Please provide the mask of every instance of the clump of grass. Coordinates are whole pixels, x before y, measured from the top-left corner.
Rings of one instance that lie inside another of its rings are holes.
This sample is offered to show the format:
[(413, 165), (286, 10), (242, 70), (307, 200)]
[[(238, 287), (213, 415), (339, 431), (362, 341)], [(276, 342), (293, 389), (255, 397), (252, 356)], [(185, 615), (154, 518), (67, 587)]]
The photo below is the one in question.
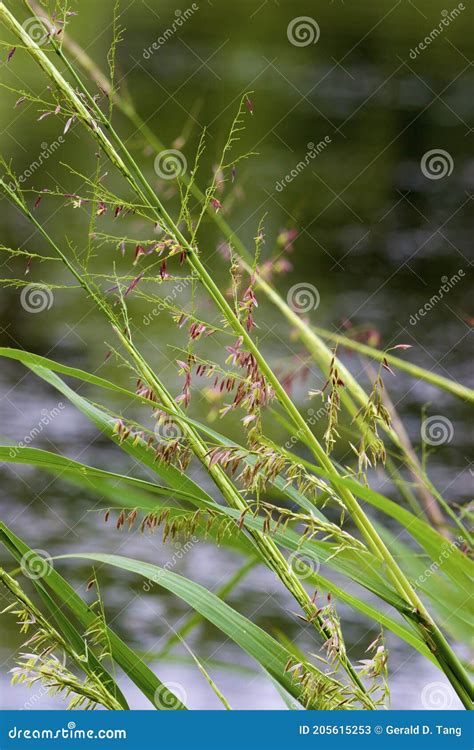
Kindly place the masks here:
[[(12, 670), (12, 684), (25, 684), (30, 688), (39, 684), (52, 696), (57, 695), (70, 699), (68, 708), (94, 709), (99, 705), (110, 710), (121, 710), (123, 707), (118, 699), (109, 689), (99, 664), (105, 655), (104, 650), (96, 664), (86, 653), (77, 652), (70, 639), (63, 636), (43, 614), (22, 589), (16, 580), (0, 569), (0, 581), (14, 601), (2, 613), (8, 612), (16, 617), (22, 633), (29, 633), (29, 637), (22, 647), (16, 665)], [(84, 675), (82, 679), (70, 668), (69, 663)]]
[[(204, 192), (197, 187), (196, 176), (206, 139), (201, 139), (192, 175), (178, 182), (180, 203), (177, 216), (154, 189), (112, 123), (115, 104), (136, 123), (138, 116), (83, 54), (78, 58), (108, 95), (91, 94), (64, 51), (66, 34), (49, 31), (50, 54), (32, 40), (16, 17), (0, 1), (0, 18), (22, 49), (41, 67), (50, 82), (51, 101), (41, 105), (64, 123), (64, 131), (82, 124), (101, 151), (129, 186), (127, 197), (111, 189), (98, 168), (95, 181), (79, 174), (86, 187), (83, 195), (46, 190), (34, 196), (36, 208), (43, 199), (66, 198), (75, 208), (90, 207), (87, 252), (82, 256), (53, 238), (36, 217), (12, 167), (5, 162), (0, 188), (37, 231), (52, 257), (62, 263), (108, 324), (116, 342), (109, 351), (135, 382), (130, 390), (86, 372), (10, 349), (0, 353), (20, 361), (64, 394), (124, 451), (152, 470), (163, 485), (85, 466), (33, 448), (0, 455), (55, 471), (61, 465), (67, 479), (80, 483), (86, 476), (104, 496), (113, 496), (112, 481), (131, 489), (130, 504), (117, 508), (116, 528), (163, 529), (163, 542), (182, 534), (186, 540), (195, 534), (219, 545), (233, 543), (271, 570), (298, 607), (297, 616), (313, 627), (321, 642), (321, 668), (291, 644), (283, 645), (248, 621), (215, 596), (175, 574), (140, 561), (94, 553), (81, 557), (150, 577), (182, 598), (252, 655), (281, 688), (308, 708), (375, 708), (388, 700), (387, 653), (382, 638), (373, 643), (373, 654), (355, 668), (348, 656), (342, 624), (332, 594), (399, 636), (440, 667), (467, 708), (471, 706), (472, 686), (465, 669), (425, 600), (442, 612), (441, 592), (433, 585), (420, 595), (400, 544), (400, 554), (392, 552), (360, 501), (371, 504), (395, 520), (419, 545), (426, 561), (435, 560), (447, 539), (425, 521), (371, 489), (368, 468), (387, 459), (386, 439), (401, 461), (426, 486), (426, 478), (416, 458), (394, 429), (384, 398), (383, 370), (390, 372), (400, 358), (369, 348), (363, 352), (382, 362), (369, 395), (337, 357), (326, 347), (318, 333), (290, 309), (262, 272), (263, 223), (258, 224), (253, 258), (222, 218), (222, 180), (232, 179), (236, 164), (250, 155), (237, 153), (239, 137), (250, 109), (248, 93), (243, 96), (214, 175)], [(267, 296), (296, 329), (327, 383), (321, 390), (328, 419), (323, 446), (273, 368), (256, 336), (259, 294)], [(140, 332), (133, 315), (134, 299), (162, 305), (184, 340), (176, 366), (183, 383), (181, 392), (174, 396), (137, 344)], [(99, 665), (105, 657), (125, 667), (149, 698), (153, 677), (130, 666), (130, 654), (107, 627), (103, 598), (94, 617), (86, 618), (76, 597), (70, 605), (86, 627), (78, 642), (90, 646), (92, 657)], [(68, 686), (79, 697), (73, 705), (124, 707), (120, 701), (93, 693), (105, 675), (89, 670), (83, 687), (48, 658), (34, 656), (21, 668)], [(463, 607), (471, 562), (465, 553), (471, 540), (465, 522), (450, 509), (445, 531), (451, 536), (454, 523), (465, 547), (454, 547), (439, 577), (450, 584), (455, 602)], [(203, 376), (210, 380), (222, 414), (237, 418), (240, 443), (188, 415), (193, 393)], [(229, 243), (228, 265), (230, 301), (219, 288), (200, 248), (200, 228), (205, 216), (211, 216)], [(132, 421), (78, 395), (57, 376), (59, 372), (133, 399), (144, 419)], [(319, 573), (320, 561), (390, 604), (404, 622), (383, 613)], [(356, 438), (357, 466), (340, 467), (331, 454), (339, 434), (339, 416), (343, 409), (351, 416)], [(94, 250), (125, 252), (132, 245), (134, 256), (124, 274), (111, 261), (109, 273), (94, 270)], [(331, 594), (323, 607), (292, 565), (295, 553), (309, 559), (308, 585), (326, 588)], [(275, 443), (267, 433), (268, 416), (275, 417), (295, 442), (296, 454)], [(47, 586), (64, 603), (61, 578), (48, 576), (34, 587), (54, 612), (54, 600), (43, 597)], [(212, 481), (219, 503), (189, 476), (191, 463), (197, 461)], [(422, 377), (457, 396), (473, 398), (469, 390), (423, 372)], [(3, 525), (2, 539), (17, 560), (25, 544)], [(121, 225), (119, 235), (96, 231), (96, 223), (109, 214)], [(190, 299), (178, 293), (170, 303), (162, 289), (189, 281)], [(126, 224), (139, 218), (149, 238), (138, 241)], [(54, 640), (65, 647), (73, 636), (62, 620)], [(211, 336), (217, 353), (213, 359), (200, 354), (201, 342)], [(117, 31), (109, 58), (113, 82)], [(406, 372), (420, 377), (420, 370), (404, 363)], [(327, 519), (327, 511), (339, 514), (339, 524)], [(354, 532), (344, 529), (347, 517), (353, 522)], [(64, 65), (65, 75), (56, 67), (56, 58)], [(142, 424), (152, 417), (154, 431)], [(18, 248), (3, 248), (15, 256)], [(209, 321), (209, 302), (215, 317)]]

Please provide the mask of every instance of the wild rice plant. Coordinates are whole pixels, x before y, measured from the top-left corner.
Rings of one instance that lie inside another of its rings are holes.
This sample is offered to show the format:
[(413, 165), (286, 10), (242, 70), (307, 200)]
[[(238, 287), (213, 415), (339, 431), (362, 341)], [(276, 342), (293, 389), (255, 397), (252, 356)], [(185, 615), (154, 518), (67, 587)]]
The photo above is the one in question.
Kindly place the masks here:
[[(49, 83), (47, 101), (24, 89), (15, 93), (17, 106), (27, 100), (40, 106), (40, 118), (49, 115), (64, 122), (64, 132), (83, 125), (93, 144), (124, 180), (118, 191), (99, 167), (94, 179), (69, 168), (82, 182), (81, 193), (60, 190), (24, 191), (12, 165), (3, 158), (2, 191), (44, 242), (41, 253), (3, 247), (13, 258), (26, 252), (28, 264), (60, 262), (95, 307), (116, 337), (108, 355), (130, 374), (130, 387), (19, 349), (1, 348), (1, 356), (17, 360), (60, 392), (119, 448), (153, 473), (153, 481), (108, 471), (35, 448), (0, 446), (2, 461), (31, 464), (111, 499), (103, 511), (109, 529), (162, 533), (163, 540), (201, 538), (209, 543), (238, 549), (245, 560), (241, 569), (218, 596), (184, 577), (146, 562), (97, 552), (67, 556), (133, 572), (183, 599), (197, 614), (180, 632), (172, 635), (164, 653), (180, 642), (201, 617), (207, 619), (250, 655), (277, 686), (290, 705), (330, 709), (376, 708), (388, 704), (389, 658), (382, 633), (370, 646), (368, 656), (354, 665), (348, 655), (337, 603), (344, 603), (409, 644), (444, 673), (466, 708), (472, 707), (472, 683), (451, 642), (470, 638), (465, 618), (470, 587), (472, 542), (465, 515), (455, 512), (430, 481), (386, 395), (385, 380), (397, 368), (472, 403), (474, 394), (466, 387), (416, 366), (392, 352), (409, 348), (403, 342), (388, 352), (311, 326), (290, 308), (270, 281), (278, 270), (262, 260), (263, 222), (257, 228), (254, 252), (250, 253), (222, 217), (220, 191), (247, 153), (239, 153), (239, 136), (252, 109), (251, 93), (243, 96), (213, 178), (203, 191), (196, 182), (206, 137), (201, 138), (192, 174), (176, 179), (180, 200), (176, 211), (151, 184), (115, 126), (115, 106), (126, 115), (159, 154), (164, 146), (116, 90), (114, 54), (121, 34), (115, 21), (108, 79), (64, 31), (70, 12), (43, 23), (47, 44), (38, 46), (4, 2), (0, 2), (0, 21), (15, 41), (3, 41), (9, 66), (23, 53), (40, 66)], [(95, 608), (88, 607), (53, 567), (2, 523), (1, 541), (21, 567), (1, 577), (20, 623), (34, 623), (36, 631), (13, 676), (73, 696), (72, 707), (128, 708), (113, 671), (117, 664), (158, 708), (186, 708), (106, 623), (106, 593), (99, 592)], [(276, 373), (258, 339), (258, 297), (267, 297), (297, 332), (312, 361), (319, 367), (326, 384), (308, 399), (322, 398), (328, 420), (322, 444), (292, 397), (287, 382)], [(242, 576), (256, 565), (266, 566), (295, 601), (296, 616), (316, 631), (322, 646), (317, 661), (288, 640), (270, 635), (223, 601)], [(134, 317), (134, 299), (165, 311), (183, 339), (176, 368), (184, 383), (177, 396), (164, 384), (159, 363), (149, 361), (139, 347), (140, 328)], [(89, 208), (87, 250), (84, 254), (47, 231), (33, 211), (41, 202), (61, 199), (74, 208)], [(220, 289), (207, 265), (200, 232), (205, 216), (213, 219), (227, 244), (228, 296)], [(210, 382), (222, 416), (231, 415), (239, 440), (189, 416), (189, 406), (201, 382)], [(367, 392), (324, 341), (357, 350), (380, 365)], [(331, 453), (341, 437), (341, 416), (349, 415), (353, 463), (341, 467)], [(141, 420), (132, 419), (98, 402), (113, 393), (140, 407)], [(372, 490), (370, 469), (382, 465), (398, 501)], [(44, 568), (42, 576), (31, 576), (36, 604), (21, 587), (26, 558), (29, 566)], [(62, 374), (97, 388), (97, 400), (90, 401), (65, 383)], [(189, 467), (198, 462), (213, 484), (215, 498), (190, 476)], [(410, 537), (409, 545), (370, 516), (374, 508)], [(448, 544), (450, 549), (436, 575), (418, 586), (419, 572), (439, 559)], [(352, 582), (392, 607), (391, 615), (353, 593)], [(231, 708), (199, 658), (191, 652), (194, 662), (226, 708)], [(276, 422), (287, 432), (288, 442), (277, 445), (269, 434), (269, 423)], [(106, 274), (93, 264), (98, 247), (112, 259)], [(113, 260), (118, 249), (128, 258), (130, 247), (134, 257), (123, 272)], [(69, 59), (69, 50), (92, 81), (93, 91)], [(211, 336), (217, 353), (212, 359), (201, 344)], [(98, 229), (107, 216), (113, 216), (110, 233)], [(347, 578), (347, 588), (334, 583), (333, 572)], [(405, 481), (399, 467), (409, 471), (414, 484)], [(25, 279), (7, 279), (5, 283), (23, 286)], [(38, 6), (24, 0), (30, 16)], [(328, 569), (328, 578), (319, 572), (320, 562)], [(145, 239), (135, 239), (137, 225)], [(155, 429), (146, 427), (151, 415)]]

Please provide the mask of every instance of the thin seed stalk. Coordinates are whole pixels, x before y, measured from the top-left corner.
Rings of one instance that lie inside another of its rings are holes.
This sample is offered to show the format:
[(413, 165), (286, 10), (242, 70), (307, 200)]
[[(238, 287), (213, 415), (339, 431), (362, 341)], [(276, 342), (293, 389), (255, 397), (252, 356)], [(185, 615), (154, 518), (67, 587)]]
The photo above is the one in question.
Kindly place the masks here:
[[(253, 354), (263, 375), (272, 386), (281, 405), (307, 440), (312, 451), (322, 467), (336, 479), (340, 476), (322, 447), (303, 418), (206, 269), (193, 248), (175, 224), (109, 122), (107, 128), (111, 138), (124, 155), (124, 159), (119, 155), (96, 121), (71, 87), (39, 47), (30, 37), (4, 5), (0, 1), (0, 16), (8, 27), (23, 43), (30, 53), (76, 109), (79, 116), (92, 131), (105, 153), (123, 175), (134, 191), (155, 213), (158, 219), (187, 252), (187, 261), (196, 273), (204, 287), (236, 334), (241, 337), (248, 351)], [(469, 697), (472, 693), (472, 686), (464, 668), (411, 585), (409, 581), (392, 556), (354, 496), (345, 488), (339, 488), (340, 496), (371, 550), (385, 566), (388, 576), (396, 589), (420, 617), (419, 629), (424, 641), (432, 648), (441, 667), (445, 672), (466, 708), (473, 708)], [(105, 118), (100, 111), (99, 121)], [(265, 546), (271, 541), (264, 538)]]

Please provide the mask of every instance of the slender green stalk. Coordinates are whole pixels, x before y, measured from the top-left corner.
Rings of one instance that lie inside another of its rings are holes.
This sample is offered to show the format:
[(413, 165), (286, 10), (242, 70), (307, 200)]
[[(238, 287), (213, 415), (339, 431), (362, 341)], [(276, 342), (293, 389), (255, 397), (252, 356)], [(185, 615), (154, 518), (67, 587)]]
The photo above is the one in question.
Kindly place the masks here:
[(412, 376), (413, 378), (423, 380), (469, 403), (474, 403), (474, 391), (468, 387), (427, 370), (390, 353), (390, 351), (382, 351), (366, 344), (354, 340), (349, 337), (329, 331), (320, 327), (314, 327), (314, 330), (323, 338), (338, 344), (346, 348), (351, 349), (380, 362), (386, 359), (388, 363)]
[[(461, 520), (433, 485), (424, 469), (419, 463), (407, 433), (388, 394), (384, 391), (382, 398), (392, 414), (392, 424), (403, 448), (413, 475), (421, 484), (419, 491), (427, 516), (436, 528), (442, 533), (449, 537), (443, 515), (440, 510), (441, 507), (449, 517), (471, 549), (473, 545), (472, 536)], [(372, 367), (368, 364), (369, 377), (374, 378), (374, 372)]]

